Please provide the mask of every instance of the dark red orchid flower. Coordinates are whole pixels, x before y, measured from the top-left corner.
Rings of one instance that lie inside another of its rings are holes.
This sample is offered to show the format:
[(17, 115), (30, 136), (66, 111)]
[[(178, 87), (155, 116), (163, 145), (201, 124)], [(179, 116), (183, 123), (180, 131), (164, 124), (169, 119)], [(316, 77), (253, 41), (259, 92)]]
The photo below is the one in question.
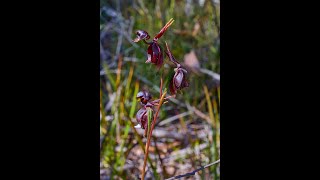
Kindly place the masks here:
[(175, 69), (175, 73), (169, 85), (169, 87), (171, 94), (176, 94), (177, 92), (177, 90), (181, 90), (182, 88), (189, 87), (189, 84), (186, 77), (187, 73), (187, 72), (184, 68), (180, 67), (176, 68)]
[(141, 91), (137, 94), (136, 98), (140, 99), (140, 102), (145, 105), (152, 99), (152, 97), (150, 93), (146, 91)]
[(144, 107), (143, 107), (137, 112), (136, 117), (137, 122), (141, 125), (142, 129), (147, 129), (148, 118), (147, 115), (147, 109)]
[(171, 18), (155, 37), (153, 38), (152, 42), (147, 42), (146, 39), (147, 41), (150, 37), (149, 35), (146, 31), (140, 30), (139, 30), (136, 32), (137, 36), (133, 41), (134, 42), (139, 42), (140, 40), (144, 40), (142, 41), (150, 46), (148, 46), (147, 55), (147, 59), (146, 63), (150, 63), (155, 64), (159, 69), (163, 64), (163, 53), (162, 53), (160, 45), (158, 44), (158, 40), (165, 32), (168, 28), (168, 27), (175, 21)]
[(147, 55), (148, 59), (147, 59), (146, 63), (150, 63), (155, 64), (159, 69), (163, 64), (163, 54), (161, 50), (161, 48), (157, 42), (152, 42), (149, 46), (147, 51)]
[(137, 94), (136, 98), (140, 99), (141, 105), (143, 105), (141, 109), (137, 112), (136, 117), (137, 121), (141, 126), (144, 129), (148, 128), (147, 127), (147, 107), (154, 107), (152, 106), (154, 105), (149, 102), (152, 98), (151, 94), (149, 92), (145, 91), (141, 91)]
[(181, 90), (182, 88), (189, 87), (189, 84), (186, 77), (187, 76), (187, 72), (181, 65), (174, 57), (171, 52), (166, 42), (167, 51), (166, 53), (169, 58), (170, 61), (174, 63), (174, 64), (178, 67), (174, 69), (175, 73), (171, 80), (169, 85), (170, 93), (172, 94), (176, 94), (178, 90)]
[[(153, 111), (152, 110), (152, 106), (153, 108), (152, 104), (151, 106), (149, 106), (150, 104), (148, 102), (149, 105), (144, 106), (137, 112), (136, 117), (137, 122), (140, 124), (142, 129), (147, 129), (148, 127), (148, 110), (147, 108), (151, 108), (149, 110)], [(151, 123), (152, 125), (152, 122)]]

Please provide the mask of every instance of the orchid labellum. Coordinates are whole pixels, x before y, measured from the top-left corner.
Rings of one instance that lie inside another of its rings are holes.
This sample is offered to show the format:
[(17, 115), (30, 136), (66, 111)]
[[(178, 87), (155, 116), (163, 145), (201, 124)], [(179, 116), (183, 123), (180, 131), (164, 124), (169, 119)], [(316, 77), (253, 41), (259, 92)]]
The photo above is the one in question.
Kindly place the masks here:
[(136, 98), (140, 99), (140, 102), (145, 105), (152, 99), (152, 97), (150, 93), (146, 91), (141, 91), (137, 94)]

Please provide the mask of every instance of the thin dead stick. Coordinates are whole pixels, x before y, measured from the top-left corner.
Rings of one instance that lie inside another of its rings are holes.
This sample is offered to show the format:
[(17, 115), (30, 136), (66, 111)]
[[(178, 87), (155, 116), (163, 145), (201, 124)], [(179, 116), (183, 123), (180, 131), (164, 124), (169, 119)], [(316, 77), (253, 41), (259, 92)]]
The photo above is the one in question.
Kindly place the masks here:
[(200, 68), (200, 72), (201, 72), (210, 76), (215, 80), (219, 82), (220, 82), (220, 75), (207, 69)]
[(154, 117), (150, 131), (148, 135), (146, 146), (146, 152), (145, 154), (143, 167), (142, 172), (142, 180), (144, 180), (145, 173), (145, 169), (148, 155), (149, 151), (150, 142), (151, 138), (152, 132), (154, 128), (156, 121), (157, 118), (161, 107), (163, 103), (164, 99), (166, 95), (166, 90), (162, 95), (160, 99), (159, 105), (157, 109), (157, 111)]
[(178, 114), (176, 115), (161, 121), (159, 124), (159, 126), (162, 126), (168, 123), (170, 123), (175, 120), (191, 114), (193, 113), (190, 111), (188, 111), (180, 114)]
[[(181, 141), (184, 139), (184, 135), (181, 133), (180, 133), (173, 131), (168, 131), (163, 128), (158, 128), (157, 126), (157, 128), (153, 130), (152, 137), (161, 138), (166, 138), (173, 139)], [(138, 128), (135, 130), (139, 133), (137, 134), (143, 135), (145, 131), (143, 129), (139, 128)]]
[(189, 173), (188, 173), (181, 175), (180, 175), (166, 179), (167, 180), (171, 180), (180, 178), (185, 177), (191, 176), (196, 174), (195, 173), (201, 170), (205, 170), (204, 169), (218, 163), (220, 163), (220, 159), (216, 161), (207, 165), (197, 169)]
[(195, 107), (194, 106), (190, 106), (190, 104), (188, 103), (186, 103), (188, 110), (195, 113), (196, 115), (205, 120), (210, 124), (211, 124), (212, 120), (209, 118), (211, 117), (209, 117), (203, 113)]

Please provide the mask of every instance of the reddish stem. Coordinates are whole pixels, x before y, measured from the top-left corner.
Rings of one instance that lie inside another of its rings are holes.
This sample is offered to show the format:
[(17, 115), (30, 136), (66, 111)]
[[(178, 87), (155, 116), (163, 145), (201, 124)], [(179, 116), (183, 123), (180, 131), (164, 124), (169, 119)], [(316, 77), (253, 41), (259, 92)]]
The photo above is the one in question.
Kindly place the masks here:
[(146, 147), (145, 150), (146, 148), (146, 153), (144, 158), (144, 162), (142, 172), (142, 180), (144, 180), (145, 173), (145, 169), (148, 155), (149, 151), (150, 142), (152, 133), (155, 125), (156, 124), (156, 120), (158, 116), (162, 103), (163, 105), (164, 98), (166, 94), (166, 93), (167, 92), (163, 93), (160, 99), (159, 106), (158, 105), (157, 111), (154, 117), (150, 131), (148, 135)]

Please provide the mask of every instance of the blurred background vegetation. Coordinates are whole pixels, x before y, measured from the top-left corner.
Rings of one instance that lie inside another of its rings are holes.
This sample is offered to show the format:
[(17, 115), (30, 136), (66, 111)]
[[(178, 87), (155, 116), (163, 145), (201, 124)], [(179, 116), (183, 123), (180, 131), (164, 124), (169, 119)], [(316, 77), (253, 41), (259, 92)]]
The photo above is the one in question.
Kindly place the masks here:
[[(165, 80), (165, 88), (168, 88), (168, 79), (172, 76), (173, 66), (166, 56), (164, 70), (156, 71), (154, 65), (145, 63), (147, 56), (147, 45), (142, 42), (136, 43), (131, 42), (136, 37), (135, 31), (140, 29), (148, 32), (152, 39), (171, 17), (175, 20), (159, 41), (163, 50), (167, 42), (175, 58), (188, 69), (190, 86), (185, 89), (161, 108), (160, 115), (154, 131), (151, 143), (146, 175), (146, 179), (164, 179), (189, 172), (219, 159), (220, 155), (220, 90), (219, 86), (220, 78), (220, 10), (219, 1), (215, 0), (110, 0), (100, 0), (100, 103), (101, 110), (100, 117), (101, 150), (100, 179), (140, 179), (141, 175), (146, 140), (143, 136), (143, 130), (134, 128), (137, 123), (135, 116), (140, 107), (135, 97), (138, 91), (147, 90), (152, 94), (155, 99), (159, 97), (159, 87), (161, 74)], [(220, 165), (218, 164), (197, 173), (188, 179), (220, 179)]]

